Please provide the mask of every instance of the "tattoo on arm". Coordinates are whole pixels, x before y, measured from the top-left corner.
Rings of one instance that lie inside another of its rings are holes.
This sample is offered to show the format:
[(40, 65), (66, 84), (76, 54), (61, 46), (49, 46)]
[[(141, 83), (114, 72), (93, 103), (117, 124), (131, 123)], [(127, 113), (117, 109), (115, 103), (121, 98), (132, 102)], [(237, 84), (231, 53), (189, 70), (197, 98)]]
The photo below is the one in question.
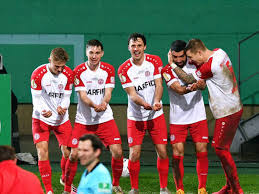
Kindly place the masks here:
[(177, 68), (174, 68), (174, 71), (181, 80), (188, 84), (191, 84), (196, 82), (197, 81), (193, 76), (192, 74), (188, 74), (179, 67), (175, 67)]

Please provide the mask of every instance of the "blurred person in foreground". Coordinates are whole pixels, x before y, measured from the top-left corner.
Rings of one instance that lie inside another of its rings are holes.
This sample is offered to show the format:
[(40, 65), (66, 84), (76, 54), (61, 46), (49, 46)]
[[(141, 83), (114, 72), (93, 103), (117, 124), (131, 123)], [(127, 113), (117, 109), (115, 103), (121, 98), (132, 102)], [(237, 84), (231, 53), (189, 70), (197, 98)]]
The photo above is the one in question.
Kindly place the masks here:
[(44, 194), (41, 184), (37, 176), (34, 174), (30, 172), (23, 169), (16, 165), (17, 160), (15, 154), (15, 149), (9, 146), (0, 146), (0, 193), (3, 194), (15, 194), (19, 193), (34, 194)]
[(81, 165), (85, 166), (85, 170), (81, 177), (81, 178), (77, 192), (79, 194), (111, 194), (112, 192), (112, 185), (111, 176), (108, 170), (100, 161), (100, 156), (102, 152), (102, 149), (103, 145), (101, 141), (96, 135), (92, 134), (87, 134), (81, 137), (80, 136), (78, 147), (78, 156)]

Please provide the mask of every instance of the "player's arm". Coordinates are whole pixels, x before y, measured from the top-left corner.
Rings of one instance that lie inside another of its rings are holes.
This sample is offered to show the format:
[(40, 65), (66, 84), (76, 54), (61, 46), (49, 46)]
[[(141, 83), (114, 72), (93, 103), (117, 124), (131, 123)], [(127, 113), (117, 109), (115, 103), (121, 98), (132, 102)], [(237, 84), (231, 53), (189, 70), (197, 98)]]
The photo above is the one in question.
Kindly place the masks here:
[(153, 110), (157, 111), (161, 109), (162, 107), (162, 103), (161, 105), (160, 100), (161, 100), (163, 93), (162, 78), (159, 78), (155, 79), (155, 92), (154, 99)]
[(175, 64), (174, 65), (172, 57), (171, 48), (168, 53), (168, 62), (175, 73), (177, 74), (178, 78), (179, 78), (186, 83), (189, 84), (195, 83), (197, 81), (192, 74), (188, 74), (183, 70)]
[(80, 98), (83, 102), (85, 104), (90, 107), (95, 108), (96, 108), (97, 105), (87, 96), (86, 91), (83, 91), (79, 90), (78, 93)]
[(97, 112), (105, 111), (107, 109), (107, 105), (108, 105), (111, 99), (112, 93), (113, 88), (111, 87), (107, 87), (109, 88), (105, 88), (105, 93), (102, 101), (100, 105), (96, 105), (98, 106), (95, 108), (96, 113)]
[(188, 93), (192, 91), (188, 88), (190, 87), (182, 86), (181, 86), (179, 81), (174, 81), (176, 82), (173, 82), (170, 86), (171, 89), (180, 95), (183, 95)]
[(142, 98), (137, 94), (135, 89), (132, 85), (131, 87), (127, 87), (123, 89), (127, 92), (127, 93), (132, 101), (138, 105), (145, 107), (143, 108), (147, 110), (152, 110), (152, 106), (149, 104)]

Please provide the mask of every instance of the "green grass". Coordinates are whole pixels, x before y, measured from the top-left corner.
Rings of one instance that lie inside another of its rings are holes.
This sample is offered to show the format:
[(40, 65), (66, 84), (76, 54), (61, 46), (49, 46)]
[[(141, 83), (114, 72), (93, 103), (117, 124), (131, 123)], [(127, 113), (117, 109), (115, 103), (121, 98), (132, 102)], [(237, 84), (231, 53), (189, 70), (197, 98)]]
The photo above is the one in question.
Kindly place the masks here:
[[(147, 194), (151, 194), (159, 193), (159, 182), (158, 175), (155, 171), (151, 173), (146, 172), (140, 173), (139, 182), (139, 189), (140, 193)], [(240, 183), (245, 193), (259, 193), (259, 174), (239, 174)], [(209, 174), (207, 182), (207, 189), (209, 193), (217, 191), (225, 184), (225, 178), (223, 174)], [(196, 174), (192, 173), (185, 173), (184, 179), (185, 193), (197, 193), (197, 185), (198, 183)], [(54, 193), (62, 193), (63, 189), (63, 185), (60, 185), (59, 180), (61, 173), (59, 172), (52, 172), (52, 181)], [(120, 184), (124, 191), (128, 192), (130, 189), (130, 178), (121, 178)], [(172, 176), (172, 173), (169, 173), (168, 187), (170, 191), (175, 192), (175, 187)], [(78, 185), (82, 172), (78, 172), (74, 180), (75, 185)], [(39, 172), (34, 173), (39, 177)]]

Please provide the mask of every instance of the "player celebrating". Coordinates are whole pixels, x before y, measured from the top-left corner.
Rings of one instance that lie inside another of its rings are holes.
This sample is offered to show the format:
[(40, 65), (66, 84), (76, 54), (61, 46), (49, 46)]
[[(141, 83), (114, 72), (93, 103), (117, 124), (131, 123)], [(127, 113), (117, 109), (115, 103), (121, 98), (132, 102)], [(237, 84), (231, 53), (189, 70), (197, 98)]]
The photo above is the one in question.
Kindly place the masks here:
[(77, 148), (79, 139), (83, 134), (94, 133), (100, 138), (105, 146), (108, 147), (112, 155), (112, 159), (111, 163), (113, 178), (112, 184), (114, 193), (124, 193), (119, 185), (119, 181), (123, 167), (123, 157), (121, 143), (121, 138), (116, 124), (113, 117), (113, 113), (109, 104), (115, 83), (115, 72), (113, 66), (107, 63), (101, 62), (101, 59), (104, 54), (102, 42), (95, 40), (89, 40), (86, 46), (86, 54), (88, 58), (88, 61), (78, 66), (74, 69), (75, 79), (74, 83), (76, 92), (78, 93), (78, 102), (77, 111), (74, 128), (71, 140), (72, 147), (71, 156), (72, 160), (77, 160)]
[(63, 158), (68, 158), (69, 154), (69, 150), (67, 149), (67, 145), (72, 129), (69, 119), (68, 110), (70, 103), (70, 98), (73, 82), (73, 71), (65, 65), (69, 58), (67, 52), (62, 48), (54, 48), (51, 52), (48, 64), (42, 65), (35, 69), (31, 77), (31, 89), (33, 106), (32, 121), (32, 126), (33, 140), (37, 150), (39, 162), (38, 163), (39, 171), (47, 194), (53, 193), (51, 181), (51, 168), (49, 160), (48, 144), (50, 132), (52, 129), (55, 134), (61, 148)]
[[(208, 139), (208, 128), (206, 118), (206, 114), (202, 95), (200, 90), (192, 92), (189, 90), (184, 82), (180, 80), (172, 70), (171, 66), (169, 64), (162, 69), (162, 74), (168, 87), (168, 91), (170, 99), (170, 136), (173, 152), (173, 169), (174, 179), (177, 191), (176, 193), (180, 194), (184, 193), (183, 179), (184, 173), (183, 159), (184, 157), (184, 144), (189, 131), (195, 144), (197, 160), (197, 165), (196, 167), (199, 181), (198, 194), (206, 194), (206, 185), (208, 169), (207, 147)], [(187, 43), (181, 40), (176, 40), (171, 45), (171, 55), (169, 55), (169, 61), (173, 61), (178, 67), (183, 69), (186, 73), (191, 73), (195, 72), (196, 68), (194, 65), (190, 65), (184, 50)]]
[(127, 131), (130, 154), (129, 155), (129, 170), (132, 190), (129, 192), (132, 194), (138, 193), (138, 179), (140, 168), (140, 154), (142, 141), (147, 129), (153, 141), (158, 156), (157, 161), (157, 167), (159, 174), (161, 193), (169, 193), (167, 187), (167, 183), (169, 164), (166, 148), (167, 140), (167, 130), (163, 112), (161, 99), (163, 90), (161, 77), (162, 61), (158, 56), (146, 54), (144, 52), (146, 48), (146, 39), (143, 34), (134, 33), (130, 35), (128, 42), (128, 48), (132, 57), (125, 62), (119, 67), (118, 72), (122, 86), (128, 95), (127, 126)]
[(217, 49), (211, 50), (207, 49), (203, 42), (198, 39), (193, 39), (188, 42), (185, 50), (189, 60), (197, 64), (198, 68), (194, 74), (187, 74), (180, 68), (171, 61), (170, 63), (176, 74), (185, 82), (189, 84), (194, 83), (189, 89), (194, 90), (201, 87), (202, 83), (201, 79), (205, 79), (208, 87), (209, 95), (209, 102), (211, 110), (215, 118), (216, 118), (214, 134), (212, 144), (215, 149), (216, 154), (220, 160), (226, 176), (226, 185), (219, 191), (214, 194), (224, 194), (230, 192), (239, 194), (244, 193), (240, 186), (236, 166), (234, 161), (230, 153), (229, 149), (233, 139), (242, 114), (243, 110), (233, 69), (232, 64), (227, 54), (221, 49)]

